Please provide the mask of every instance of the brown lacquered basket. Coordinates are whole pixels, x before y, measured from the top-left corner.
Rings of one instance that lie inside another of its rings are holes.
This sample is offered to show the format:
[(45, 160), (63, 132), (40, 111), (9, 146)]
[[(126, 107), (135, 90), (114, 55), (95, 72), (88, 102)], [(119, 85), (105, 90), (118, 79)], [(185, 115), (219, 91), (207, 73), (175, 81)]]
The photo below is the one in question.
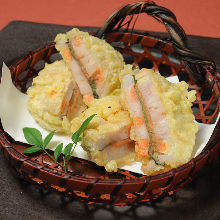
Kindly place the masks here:
[[(188, 49), (186, 43), (186, 35), (171, 11), (152, 2), (141, 2), (124, 6), (113, 13), (95, 35), (101, 38), (103, 37), (117, 49), (122, 53), (127, 63), (132, 63), (141, 67), (158, 69), (163, 76), (177, 75), (181, 80), (185, 80), (189, 84), (189, 88), (196, 90), (197, 99), (194, 103), (193, 108), (196, 120), (203, 123), (211, 123), (215, 122), (220, 106), (220, 84), (219, 77), (216, 72), (214, 63), (209, 59), (201, 57)], [(220, 145), (219, 141), (220, 131), (220, 123), (218, 122), (212, 136), (204, 150), (198, 156), (187, 163), (168, 172), (153, 176), (146, 176), (119, 169), (117, 173), (108, 173), (101, 167), (99, 167), (93, 163), (82, 159), (72, 158), (70, 162), (69, 172), (65, 172), (46, 155), (42, 154), (31, 157), (22, 154), (23, 150), (29, 145), (15, 141), (0, 127), (0, 142), (2, 150), (11, 170), (20, 178), (24, 179), (40, 187), (58, 192), (64, 196), (75, 198), (88, 203), (98, 202), (116, 205), (124, 205), (139, 202), (151, 201), (173, 193), (181, 188), (195, 177), (205, 166), (211, 162), (218, 156)], [(14, 83), (24, 93), (32, 80), (43, 66), (45, 62), (50, 63), (58, 58), (54, 42), (23, 57), (10, 66), (11, 75)], [(130, 30), (128, 28), (136, 14), (145, 13), (152, 16), (165, 25), (169, 34), (169, 38), (163, 38), (150, 35), (145, 32)], [(125, 23), (127, 28), (121, 29)]]

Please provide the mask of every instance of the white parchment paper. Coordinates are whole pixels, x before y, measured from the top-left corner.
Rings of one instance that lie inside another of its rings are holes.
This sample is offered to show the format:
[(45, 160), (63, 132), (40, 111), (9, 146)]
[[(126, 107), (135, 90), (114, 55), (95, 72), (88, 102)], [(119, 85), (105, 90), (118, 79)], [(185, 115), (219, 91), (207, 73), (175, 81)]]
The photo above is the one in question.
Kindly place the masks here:
[[(10, 71), (7, 66), (3, 63), (2, 71), (2, 75), (0, 87), (0, 96), (1, 100), (0, 115), (1, 120), (4, 130), (10, 135), (17, 141), (27, 143), (23, 135), (22, 129), (25, 127), (32, 127), (36, 128), (41, 131), (44, 138), (49, 132), (38, 125), (33, 118), (27, 109), (26, 104), (28, 96), (21, 92), (16, 88), (12, 82), (11, 78)], [(192, 158), (200, 154), (206, 145), (210, 138), (219, 119), (219, 114), (215, 124), (209, 125), (195, 122), (198, 124), (199, 130), (196, 137), (196, 141), (192, 156)], [(65, 145), (71, 142), (70, 137), (58, 135), (54, 135), (53, 140), (50, 145), (49, 148), (53, 150), (57, 144), (62, 142)], [(122, 166), (121, 168), (138, 173), (143, 174), (141, 170), (141, 162), (134, 162), (134, 163), (127, 165)], [(73, 154), (73, 156), (88, 160), (87, 152), (84, 151), (82, 147), (78, 144)], [(179, 83), (178, 77), (169, 77), (167, 78), (170, 82), (175, 83)]]

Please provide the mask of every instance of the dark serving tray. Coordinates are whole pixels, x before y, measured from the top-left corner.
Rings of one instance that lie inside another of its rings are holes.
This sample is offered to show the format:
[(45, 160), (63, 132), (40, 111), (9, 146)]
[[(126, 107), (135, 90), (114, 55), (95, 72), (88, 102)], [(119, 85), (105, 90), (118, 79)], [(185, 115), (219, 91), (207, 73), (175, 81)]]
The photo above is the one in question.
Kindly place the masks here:
[[(79, 202), (63, 198), (46, 190), (39, 190), (33, 186), (27, 183), (17, 179), (12, 176), (3, 159), (2, 153), (0, 156), (0, 171), (1, 175), (0, 182), (1, 191), (0, 196), (0, 219), (93, 219), (180, 219), (220, 219), (220, 188), (219, 190), (220, 178), (219, 172), (220, 162), (218, 159), (213, 166), (204, 171), (204, 174), (183, 189), (177, 192), (172, 196), (154, 202), (143, 204), (136, 204), (132, 206), (118, 207), (107, 205), (94, 204), (89, 206)], [(57, 33), (65, 32), (71, 28), (67, 26), (31, 23), (29, 22), (13, 21), (7, 25), (4, 29), (0, 31), (0, 66), (4, 60), (8, 66), (15, 60), (28, 52), (43, 46), (50, 42), (52, 42)], [(217, 66), (217, 71), (220, 64), (220, 39), (190, 36), (188, 38), (189, 48), (198, 53), (207, 57), (211, 57), (215, 61)], [(93, 31), (97, 28), (85, 27), (79, 27), (83, 30), (88, 31)]]

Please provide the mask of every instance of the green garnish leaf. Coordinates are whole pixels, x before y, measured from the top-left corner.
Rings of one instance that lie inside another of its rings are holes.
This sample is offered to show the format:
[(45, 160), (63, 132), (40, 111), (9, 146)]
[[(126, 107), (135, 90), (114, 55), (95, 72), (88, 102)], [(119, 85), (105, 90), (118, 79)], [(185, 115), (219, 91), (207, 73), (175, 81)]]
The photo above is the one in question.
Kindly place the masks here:
[(38, 146), (43, 147), (43, 142), (41, 133), (38, 129), (34, 128), (27, 127), (23, 128), (23, 130), (24, 136), (28, 143), (31, 144)]
[(75, 145), (78, 141), (78, 137), (79, 139), (78, 134), (78, 129), (72, 136), (72, 140), (74, 143)]
[(42, 150), (42, 148), (38, 146), (33, 146), (31, 147), (30, 147), (24, 150), (23, 153), (24, 154), (28, 154), (37, 152), (41, 150)]
[(44, 148), (46, 148), (46, 147), (49, 143), (53, 137), (55, 133), (55, 131), (52, 131), (52, 132), (48, 134), (44, 140)]
[(62, 152), (63, 147), (63, 143), (60, 143), (56, 148), (54, 152), (54, 158), (57, 160)]
[(72, 146), (73, 148), (73, 143), (69, 143), (64, 149), (64, 154), (66, 159), (67, 158), (71, 156)]
[(28, 148), (23, 151), (24, 154), (29, 154), (37, 152), (41, 150), (48, 155), (48, 157), (56, 163), (61, 167), (62, 167), (64, 171), (67, 171), (67, 167), (69, 163), (71, 154), (72, 154), (75, 149), (77, 142), (81, 141), (82, 139), (80, 136), (86, 128), (90, 122), (96, 114), (93, 114), (84, 121), (79, 129), (72, 135), (72, 139), (73, 143), (69, 143), (64, 149), (63, 155), (64, 154), (63, 160), (63, 164), (58, 161), (58, 159), (62, 152), (63, 148), (63, 143), (59, 144), (56, 148), (54, 152), (53, 156), (52, 156), (45, 147), (49, 144), (55, 133), (55, 131), (53, 131), (47, 135), (43, 142), (41, 131), (37, 130), (39, 129), (26, 127), (23, 129), (24, 136), (28, 143), (29, 143), (35, 146), (33, 146)]
[(77, 142), (81, 140), (80, 136), (84, 131), (90, 122), (96, 114), (94, 114), (92, 115), (85, 120), (82, 124), (80, 128), (72, 135), (72, 141), (75, 143), (73, 144), (77, 144)]

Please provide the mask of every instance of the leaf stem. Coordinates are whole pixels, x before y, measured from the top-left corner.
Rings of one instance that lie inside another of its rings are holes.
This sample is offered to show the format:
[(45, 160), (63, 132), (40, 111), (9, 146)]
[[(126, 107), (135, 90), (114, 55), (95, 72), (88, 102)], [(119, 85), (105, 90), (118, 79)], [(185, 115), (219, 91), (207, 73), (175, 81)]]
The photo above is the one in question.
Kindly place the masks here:
[(63, 168), (66, 173), (67, 171), (67, 166), (66, 168), (67, 164), (66, 166), (66, 160), (64, 156), (63, 158)]
[(54, 158), (48, 153), (46, 149), (43, 149), (43, 150), (49, 157), (51, 159), (61, 167), (63, 168), (65, 167), (61, 164)]
[[(69, 165), (70, 158), (76, 147), (76, 146), (75, 142), (73, 148), (71, 151), (70, 155), (67, 159), (67, 162), (66, 162), (64, 167), (66, 172), (67, 168), (68, 163)], [(65, 162), (65, 159), (64, 160)]]

